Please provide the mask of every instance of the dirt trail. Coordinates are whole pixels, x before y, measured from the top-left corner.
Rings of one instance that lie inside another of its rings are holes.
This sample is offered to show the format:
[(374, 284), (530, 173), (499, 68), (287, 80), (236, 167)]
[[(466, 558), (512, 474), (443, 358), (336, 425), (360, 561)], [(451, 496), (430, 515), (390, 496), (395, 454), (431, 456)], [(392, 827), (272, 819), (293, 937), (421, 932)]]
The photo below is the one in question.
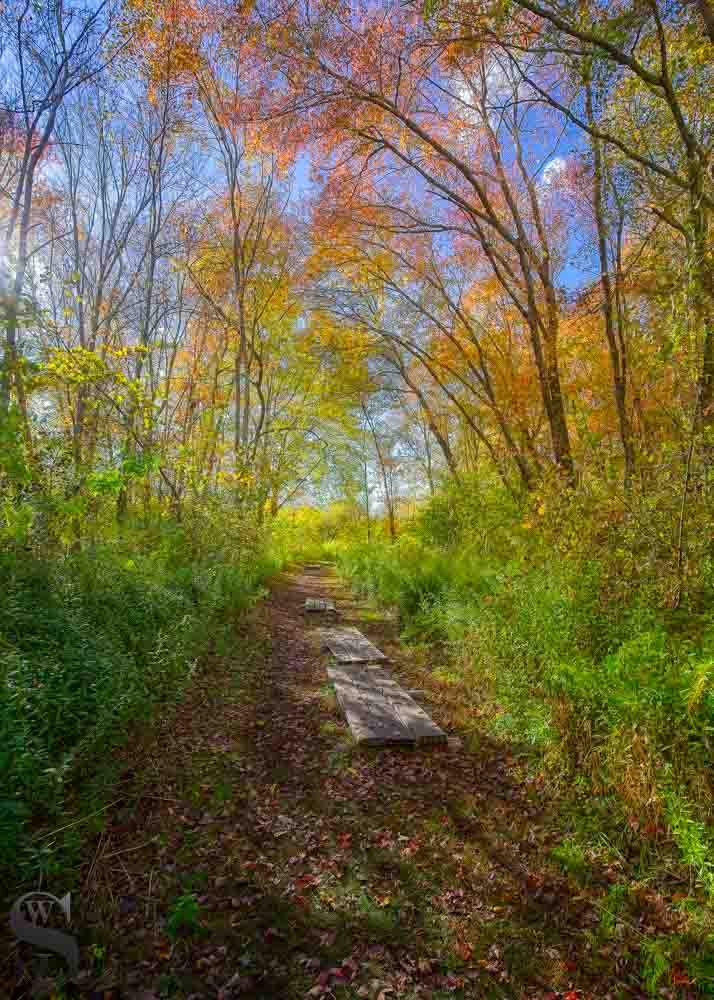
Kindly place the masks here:
[(113, 813), (82, 872), (81, 944), (95, 946), (94, 969), (82, 988), (103, 997), (260, 998), (344, 997), (391, 998), (490, 997), (578, 998), (641, 995), (623, 934), (610, 941), (596, 936), (609, 873), (587, 888), (569, 882), (548, 857), (559, 836), (539, 799), (539, 785), (502, 746), (469, 740), (462, 749), (356, 749), (326, 682), (326, 661), (309, 632), (325, 618), (301, 610), (307, 596), (333, 597), (345, 623), (356, 625), (393, 659), (390, 668), (406, 687), (426, 687), (424, 704), (437, 723), (454, 736), (455, 713), (448, 692), (399, 647), (396, 624), (358, 603), (327, 569), (313, 568), (282, 579), (239, 627), (234, 647), (216, 650), (197, 679), (188, 698), (148, 750), (126, 763), (123, 810)]

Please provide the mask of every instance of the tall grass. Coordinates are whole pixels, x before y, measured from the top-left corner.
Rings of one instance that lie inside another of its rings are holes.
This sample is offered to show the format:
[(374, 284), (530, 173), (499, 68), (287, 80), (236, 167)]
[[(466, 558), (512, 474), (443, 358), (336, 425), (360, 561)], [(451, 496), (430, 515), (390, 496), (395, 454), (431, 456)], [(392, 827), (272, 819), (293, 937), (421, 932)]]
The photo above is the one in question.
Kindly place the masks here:
[(169, 521), (151, 531), (127, 530), (119, 539), (51, 559), (9, 547), (0, 552), (0, 589), (2, 593), (2, 618), (0, 624), (0, 868), (15, 865), (22, 859), (28, 823), (60, 815), (69, 785), (96, 769), (112, 748), (124, 742), (132, 727), (180, 694), (217, 630), (257, 597), (262, 580), (277, 567), (267, 555), (263, 538), (245, 523), (227, 523), (219, 536), (205, 511), (194, 523), (179, 525)]
[(471, 490), (446, 492), (428, 504), (392, 545), (382, 538), (372, 545), (341, 540), (327, 545), (341, 572), (366, 594), (398, 609), (405, 634), (447, 642), (462, 685), (483, 693), (495, 734), (526, 742), (595, 795), (611, 796), (620, 806), (622, 822), (642, 833), (665, 829), (705, 891), (714, 893), (710, 864), (714, 802), (709, 774), (714, 726), (714, 622), (711, 599), (714, 593), (705, 549), (691, 569), (685, 598), (675, 612), (668, 597), (674, 587), (671, 544), (652, 545), (651, 537), (664, 536), (671, 517), (667, 499), (644, 498), (640, 509), (624, 513), (604, 496), (562, 499), (545, 491), (521, 507), (495, 487), (472, 486)]

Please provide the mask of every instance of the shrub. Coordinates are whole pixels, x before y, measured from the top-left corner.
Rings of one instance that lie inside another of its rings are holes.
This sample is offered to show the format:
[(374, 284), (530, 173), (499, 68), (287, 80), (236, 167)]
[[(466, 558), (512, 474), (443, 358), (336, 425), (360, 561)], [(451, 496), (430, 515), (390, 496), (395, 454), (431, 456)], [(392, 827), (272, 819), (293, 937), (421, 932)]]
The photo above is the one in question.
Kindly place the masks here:
[(193, 525), (167, 524), (149, 537), (145, 531), (128, 532), (123, 541), (50, 560), (6, 550), (0, 553), (0, 588), (4, 594), (0, 646), (0, 866), (15, 862), (29, 821), (54, 817), (62, 807), (68, 782), (96, 769), (111, 748), (123, 743), (132, 725), (180, 694), (218, 622), (229, 619), (255, 599), (263, 579), (275, 568), (258, 533), (226, 514), (227, 527), (236, 531), (232, 545), (210, 524), (210, 517)]
[(619, 799), (624, 817), (640, 816), (640, 828), (667, 826), (682, 858), (709, 892), (712, 878), (706, 860), (713, 803), (707, 774), (714, 720), (714, 633), (707, 608), (711, 586), (708, 559), (702, 559), (700, 572), (688, 580), (686, 599), (675, 614), (668, 605), (674, 584), (661, 549), (671, 501), (655, 495), (632, 501), (630, 513), (624, 512), (605, 494), (563, 496), (562, 491), (545, 489), (519, 506), (501, 490), (472, 486), (468, 489), (450, 488), (427, 504), (393, 545), (339, 542), (333, 547), (338, 568), (364, 594), (398, 609), (405, 634), (441, 639), (450, 645), (464, 685), (478, 685), (493, 705), (492, 726), (497, 736), (529, 742), (596, 792)]

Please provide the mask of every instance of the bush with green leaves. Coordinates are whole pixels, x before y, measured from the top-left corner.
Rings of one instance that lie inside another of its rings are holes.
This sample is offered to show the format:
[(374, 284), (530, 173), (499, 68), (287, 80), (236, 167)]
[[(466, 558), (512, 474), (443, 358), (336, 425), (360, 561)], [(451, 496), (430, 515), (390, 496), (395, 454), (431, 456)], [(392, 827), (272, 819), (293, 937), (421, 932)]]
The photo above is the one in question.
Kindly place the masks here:
[(53, 818), (62, 808), (68, 784), (94, 771), (113, 746), (121, 745), (134, 725), (179, 695), (216, 629), (255, 599), (266, 576), (276, 569), (275, 561), (266, 555), (263, 535), (238, 515), (225, 512), (220, 530), (205, 507), (192, 524), (169, 522), (151, 531), (127, 530), (123, 538), (49, 560), (11, 546), (0, 550), (0, 589), (3, 593), (0, 632), (0, 866), (16, 862), (28, 822)]
[[(657, 826), (663, 822), (698, 883), (709, 893), (713, 892), (707, 856), (714, 805), (707, 776), (714, 733), (714, 618), (710, 610), (714, 593), (709, 561), (697, 535), (692, 551), (703, 550), (698, 564), (688, 557), (685, 593), (675, 611), (670, 599), (676, 585), (672, 516), (677, 504), (661, 493), (631, 498), (627, 510), (599, 487), (568, 496), (547, 486), (519, 503), (497, 486), (474, 483), (448, 488), (426, 503), (393, 544), (338, 541), (330, 547), (337, 566), (363, 594), (398, 609), (404, 634), (448, 643), (465, 686), (480, 689), (492, 707), (491, 725), (495, 734), (532, 744), (592, 789), (620, 801), (623, 817), (641, 812)], [(704, 535), (712, 536), (712, 517), (702, 509), (697, 511)]]
[(167, 935), (174, 940), (182, 933), (191, 933), (198, 929), (200, 918), (200, 907), (194, 893), (186, 893), (175, 900), (167, 919)]

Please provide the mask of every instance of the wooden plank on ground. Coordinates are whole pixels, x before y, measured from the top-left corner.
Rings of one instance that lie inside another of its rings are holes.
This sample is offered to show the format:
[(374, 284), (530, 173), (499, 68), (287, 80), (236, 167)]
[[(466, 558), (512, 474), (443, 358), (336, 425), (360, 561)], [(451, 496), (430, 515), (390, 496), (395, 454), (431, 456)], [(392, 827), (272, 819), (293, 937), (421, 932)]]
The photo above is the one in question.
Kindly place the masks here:
[(400, 721), (411, 733), (418, 743), (447, 743), (447, 736), (441, 728), (435, 724), (428, 714), (398, 683), (386, 670), (378, 666), (367, 667), (367, 669), (375, 684), (383, 690), (389, 699), (397, 717)]
[(359, 744), (367, 746), (410, 745), (414, 743), (414, 736), (396, 715), (391, 700), (373, 680), (367, 671), (359, 667), (346, 667), (339, 665), (329, 665), (328, 670), (328, 677), (334, 685), (337, 697), (354, 737)]
[(382, 661), (388, 658), (378, 649), (357, 629), (353, 627), (345, 627), (326, 630), (321, 631), (321, 638), (336, 658), (342, 663), (353, 663)]
[(304, 606), (305, 611), (316, 612), (336, 612), (336, 610), (334, 602), (320, 598), (306, 598)]

